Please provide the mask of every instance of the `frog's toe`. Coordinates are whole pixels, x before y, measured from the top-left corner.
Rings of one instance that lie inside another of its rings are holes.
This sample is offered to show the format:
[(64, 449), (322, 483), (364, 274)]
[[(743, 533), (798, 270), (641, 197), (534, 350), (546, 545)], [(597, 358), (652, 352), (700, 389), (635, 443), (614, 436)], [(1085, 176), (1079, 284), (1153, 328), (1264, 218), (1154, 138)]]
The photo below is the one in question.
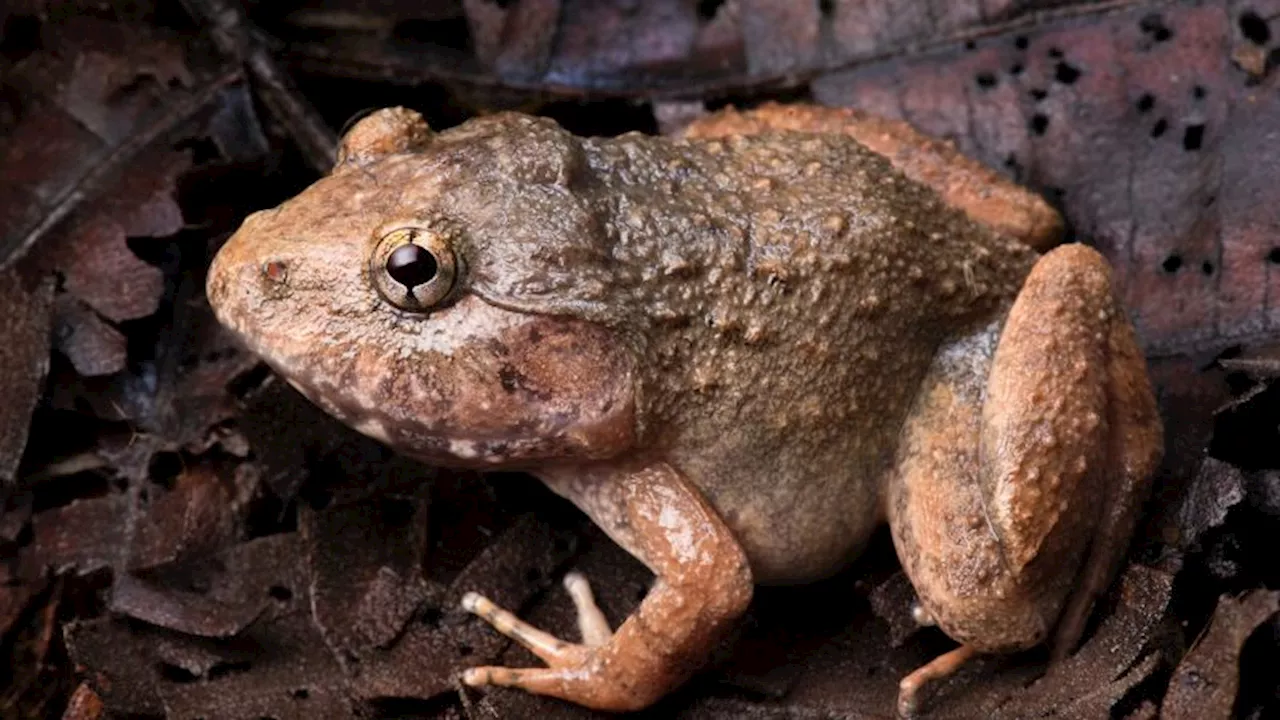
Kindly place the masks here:
[[(566, 649), (572, 645), (523, 621), (484, 596), (474, 592), (467, 592), (462, 599), (462, 608), (482, 618), (502, 634), (515, 640), (553, 667), (564, 664)], [(589, 582), (580, 572), (569, 572), (562, 581), (575, 606), (583, 647), (598, 647), (607, 643), (613, 634), (606, 618), (595, 602)], [(568, 661), (573, 662), (579, 659), (576, 654)]]
[(617, 657), (618, 651), (609, 644), (615, 638), (603, 614), (596, 605), (589, 584), (580, 573), (568, 573), (563, 582), (577, 609), (583, 644), (569, 643), (530, 625), (478, 593), (470, 592), (463, 597), (462, 607), (483, 619), (500, 632), (523, 645), (550, 667), (544, 668), (513, 668), (497, 666), (481, 666), (468, 669), (462, 675), (462, 683), (474, 687), (490, 685), (511, 687), (538, 694), (556, 697), (597, 709), (616, 711), (638, 710), (654, 702), (665, 690), (665, 686), (648, 677), (649, 666), (633, 657)]
[(609, 641), (613, 633), (603, 613), (596, 604), (588, 581), (582, 574), (575, 571), (566, 574), (563, 583), (575, 605), (580, 633), (584, 644), (593, 647), (603, 645)]
[(462, 679), (465, 684), (474, 687), (479, 687), (487, 685), (512, 687), (538, 694), (557, 695), (550, 691), (549, 684), (553, 681), (560, 682), (566, 674), (566, 669), (544, 668), (512, 668), (497, 666), (481, 666), (465, 670)]
[[(517, 616), (494, 603), (486, 597), (474, 592), (467, 592), (462, 599), (462, 608), (478, 616), (487, 622), (497, 631), (519, 643), (553, 668), (581, 662), (585, 646), (568, 643), (521, 620)], [(480, 679), (487, 676), (480, 671), (503, 677), (502, 668), (477, 668), (467, 672), (463, 680), (469, 684), (512, 684), (490, 679)]]
[(587, 655), (580, 664), (559, 668), (539, 668), (517, 669), (501, 667), (479, 667), (468, 670), (463, 677), (463, 683), (472, 686), (495, 685), (516, 688), (531, 693), (555, 697), (596, 709), (611, 711), (631, 711), (641, 709), (655, 701), (658, 696), (651, 692), (644, 692), (643, 683), (635, 683), (635, 678), (629, 677), (625, 667), (612, 668), (593, 660), (596, 649), (586, 649)]
[[(587, 644), (577, 644), (565, 642), (526, 623), (477, 593), (468, 593), (463, 599), (463, 608), (479, 616), (500, 632), (523, 645), (550, 666), (545, 668), (513, 668), (497, 666), (481, 666), (467, 669), (461, 677), (463, 684), (474, 687), (491, 685), (517, 688), (531, 693), (556, 697), (596, 709), (622, 711), (641, 709), (654, 702), (665, 688), (645, 681), (645, 665), (629, 662), (627, 658), (608, 660), (610, 631), (592, 598), (589, 586), (581, 575), (571, 574), (564, 581), (579, 611), (579, 619)], [(597, 621), (583, 619), (593, 615), (599, 616)]]
[(952, 674), (973, 656), (976, 651), (972, 646), (963, 645), (953, 650), (943, 654), (904, 677), (900, 680), (897, 710), (899, 717), (905, 720), (917, 717), (920, 709), (922, 693), (929, 684)]

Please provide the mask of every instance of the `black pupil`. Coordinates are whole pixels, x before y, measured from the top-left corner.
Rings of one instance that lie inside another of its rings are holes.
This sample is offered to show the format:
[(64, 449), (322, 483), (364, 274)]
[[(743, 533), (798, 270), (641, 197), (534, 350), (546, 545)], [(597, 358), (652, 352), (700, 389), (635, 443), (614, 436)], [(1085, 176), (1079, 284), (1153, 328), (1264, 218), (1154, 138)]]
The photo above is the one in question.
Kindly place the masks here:
[(388, 258), (386, 264), (386, 270), (393, 279), (411, 290), (419, 285), (429, 282), (437, 275), (438, 263), (434, 255), (423, 247), (413, 244), (405, 244), (393, 251)]

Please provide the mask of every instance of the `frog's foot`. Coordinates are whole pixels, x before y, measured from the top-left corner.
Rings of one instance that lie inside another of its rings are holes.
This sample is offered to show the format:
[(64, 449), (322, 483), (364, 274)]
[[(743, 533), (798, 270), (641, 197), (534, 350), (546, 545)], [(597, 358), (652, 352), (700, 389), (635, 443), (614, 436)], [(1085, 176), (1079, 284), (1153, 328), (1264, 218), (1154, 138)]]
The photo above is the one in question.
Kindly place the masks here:
[(648, 704), (654, 698), (634, 693), (647, 685), (642, 668), (631, 666), (626, 653), (619, 654), (609, 644), (614, 635), (605, 617), (596, 604), (588, 581), (581, 573), (571, 572), (564, 577), (564, 586), (575, 605), (582, 644), (577, 644), (564, 641), (527, 623), (482, 595), (471, 591), (462, 598), (463, 609), (480, 617), (499, 632), (524, 646), (550, 667), (546, 668), (510, 668), (498, 666), (485, 666), (468, 669), (462, 676), (463, 683), (474, 687), (493, 685), (513, 687), (537, 694), (550, 695), (591, 707), (610, 710), (633, 710)]
[[(465, 610), (479, 616), (501, 633), (517, 641), (554, 667), (562, 658), (554, 657), (559, 650), (570, 645), (530, 625), (478, 593), (470, 592), (463, 597), (462, 605)], [(582, 645), (587, 648), (605, 645), (613, 635), (606, 618), (595, 602), (589, 582), (582, 574), (575, 571), (566, 574), (563, 584), (575, 606)]]
[(749, 603), (753, 586), (750, 568), (744, 551), (722, 520), (684, 478), (664, 463), (638, 466), (571, 468), (562, 476), (549, 473), (542, 477), (552, 489), (571, 499), (617, 541), (656, 573), (655, 582), (638, 608), (613, 632), (596, 606), (585, 578), (573, 572), (565, 578), (565, 586), (577, 608), (582, 644), (569, 643), (533, 627), (476, 593), (467, 593), (462, 606), (531, 651), (550, 667), (540, 668), (479, 667), (468, 670), (461, 679), (469, 686), (501, 685), (571, 701), (598, 710), (620, 711), (646, 708), (690, 676)]
[(546, 663), (550, 668), (516, 669), (492, 666), (471, 668), (464, 673), (463, 682), (471, 686), (496, 685), (515, 687), (531, 692), (563, 697), (572, 692), (569, 687), (581, 672), (592, 664), (593, 649), (606, 644), (612, 635), (606, 619), (595, 603), (589, 585), (584, 577), (576, 572), (565, 576), (564, 583), (578, 611), (578, 621), (583, 640), (582, 645), (566, 642), (527, 623), (482, 595), (470, 591), (462, 599), (463, 608), (483, 619), (499, 632), (521, 644)]
[(897, 703), (897, 710), (900, 718), (914, 718), (919, 710), (921, 692), (929, 683), (950, 675), (956, 671), (977, 652), (972, 646), (963, 645), (953, 650), (941, 655), (902, 678), (899, 683), (899, 693)]

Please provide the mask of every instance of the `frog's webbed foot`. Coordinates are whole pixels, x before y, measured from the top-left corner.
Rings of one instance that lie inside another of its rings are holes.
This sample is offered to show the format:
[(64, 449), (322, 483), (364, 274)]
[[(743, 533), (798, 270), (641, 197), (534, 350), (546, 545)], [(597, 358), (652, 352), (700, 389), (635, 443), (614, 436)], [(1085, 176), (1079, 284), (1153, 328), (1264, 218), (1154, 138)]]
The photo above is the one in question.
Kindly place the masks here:
[(594, 477), (544, 478), (553, 489), (572, 499), (626, 549), (654, 571), (658, 579), (638, 609), (614, 633), (595, 603), (588, 582), (578, 573), (567, 574), (564, 584), (576, 606), (582, 643), (569, 643), (530, 625), (476, 592), (463, 597), (463, 608), (481, 617), (498, 631), (520, 643), (547, 664), (546, 668), (477, 667), (466, 671), (462, 681), (470, 686), (501, 685), (559, 698), (600, 710), (638, 710), (656, 701), (695, 671), (713, 644), (746, 608), (752, 592), (751, 573), (740, 545), (699, 494), (669, 467), (657, 465)]
[(580, 680), (584, 670), (591, 671), (594, 650), (607, 644), (613, 634), (603, 614), (595, 603), (588, 581), (579, 573), (571, 572), (564, 578), (564, 585), (575, 605), (582, 642), (577, 644), (566, 642), (527, 623), (482, 595), (470, 591), (462, 599), (463, 608), (483, 619), (499, 632), (519, 643), (546, 663), (550, 667), (519, 669), (490, 666), (471, 668), (464, 673), (463, 682), (471, 686), (496, 685), (516, 687), (530, 692), (560, 696), (571, 693), (570, 685)]

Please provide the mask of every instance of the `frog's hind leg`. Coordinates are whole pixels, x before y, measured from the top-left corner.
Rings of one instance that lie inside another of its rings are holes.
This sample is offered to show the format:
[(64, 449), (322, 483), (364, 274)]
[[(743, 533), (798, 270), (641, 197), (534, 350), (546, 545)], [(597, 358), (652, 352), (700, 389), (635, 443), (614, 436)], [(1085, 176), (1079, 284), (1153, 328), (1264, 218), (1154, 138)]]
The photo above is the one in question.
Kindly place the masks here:
[[(887, 493), (887, 510), (898, 554), (925, 610), (947, 634), (978, 653), (1026, 649), (1047, 639), (1062, 616), (1057, 642), (1074, 643), (1094, 598), (1108, 583), (1122, 556), (1149, 476), (1159, 455), (1159, 424), (1142, 362), (1127, 321), (1116, 305), (1106, 262), (1092, 249), (1073, 244), (1051, 252), (1037, 263), (1004, 321), (942, 349), (931, 369), (903, 434), (895, 474)], [(900, 707), (912, 708), (920, 684), (903, 681)]]
[(1120, 567), (1163, 452), (1163, 430), (1156, 403), (1145, 370), (1146, 365), (1131, 325), (1121, 317), (1120, 321), (1112, 322), (1108, 339), (1108, 482), (1104, 483), (1105, 496), (1099, 500), (1104, 512), (1095, 531), (1088, 557), (1060, 619), (1052, 643), (1053, 658), (1059, 659), (1073, 651), (1084, 629), (1095, 600), (1105, 591)]

